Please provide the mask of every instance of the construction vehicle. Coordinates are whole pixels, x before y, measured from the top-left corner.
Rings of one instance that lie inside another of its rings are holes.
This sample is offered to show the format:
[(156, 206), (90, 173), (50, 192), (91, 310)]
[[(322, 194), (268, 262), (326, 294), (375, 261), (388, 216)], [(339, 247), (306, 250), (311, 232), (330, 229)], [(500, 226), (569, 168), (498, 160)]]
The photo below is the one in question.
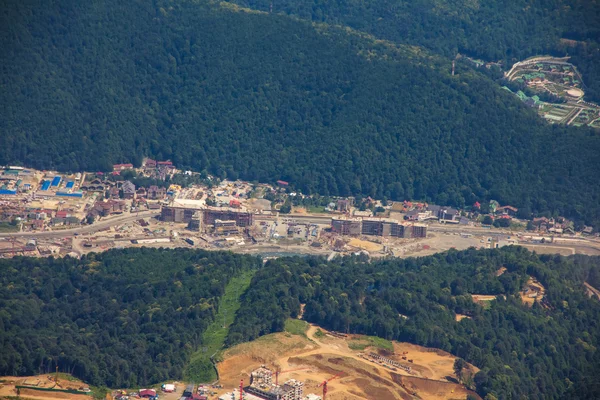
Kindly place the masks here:
[(341, 372), (339, 372), (339, 373), (322, 382), (322, 383), (317, 386), (319, 387), (323, 386), (323, 395), (322, 400), (326, 400), (326, 395), (328, 390), (327, 387), (328, 382), (329, 382), (334, 379), (335, 379), (343, 373)]

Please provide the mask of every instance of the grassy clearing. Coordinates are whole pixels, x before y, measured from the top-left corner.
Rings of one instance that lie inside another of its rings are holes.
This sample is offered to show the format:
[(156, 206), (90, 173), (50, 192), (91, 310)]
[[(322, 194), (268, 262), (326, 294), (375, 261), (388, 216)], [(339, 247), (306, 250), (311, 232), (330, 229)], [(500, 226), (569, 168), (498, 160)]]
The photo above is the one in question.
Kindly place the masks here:
[(307, 322), (301, 320), (295, 319), (286, 319), (285, 324), (284, 331), (294, 335), (306, 336), (306, 332), (309, 326)]
[(321, 338), (325, 336), (325, 334), (319, 327), (315, 332), (313, 336), (316, 338)]
[(0, 222), (0, 233), (5, 233), (18, 232), (19, 230), (19, 226), (17, 225), (13, 225), (7, 222)]
[(392, 352), (394, 351), (393, 345), (391, 341), (377, 337), (371, 336), (364, 336), (358, 339), (353, 339), (348, 342), (349, 348), (353, 350), (357, 350), (361, 351), (368, 347), (375, 347), (386, 350)]
[(235, 314), (240, 306), (240, 298), (249, 285), (255, 270), (247, 271), (231, 280), (226, 287), (225, 292), (221, 300), (217, 314), (214, 321), (209, 326), (203, 335), (203, 344), (192, 356), (189, 363), (186, 368), (184, 373), (186, 380), (193, 381), (197, 383), (206, 383), (215, 381), (217, 377), (215, 369), (211, 361), (211, 357), (214, 353), (216, 359), (223, 348), (224, 342), (229, 330), (230, 325), (234, 322)]
[(307, 206), (305, 207), (308, 213), (327, 213), (329, 212), (325, 210), (325, 207), (321, 206)]

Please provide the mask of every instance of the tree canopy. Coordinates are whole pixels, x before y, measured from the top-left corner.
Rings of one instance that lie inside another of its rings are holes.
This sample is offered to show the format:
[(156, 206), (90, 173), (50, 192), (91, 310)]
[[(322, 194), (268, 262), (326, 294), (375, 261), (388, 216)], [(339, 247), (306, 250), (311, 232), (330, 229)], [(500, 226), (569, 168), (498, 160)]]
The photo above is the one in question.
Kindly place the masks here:
[[(583, 291), (583, 281), (597, 278), (600, 268), (600, 258), (578, 256), (567, 258), (556, 256), (538, 256), (518, 247), (496, 250), (481, 250), (453, 251), (428, 257), (372, 261), (358, 256), (327, 262), (318, 258), (284, 258), (271, 261), (255, 275), (229, 334), (228, 341), (230, 345), (276, 331), (281, 331), (286, 318), (297, 316), (301, 304), (305, 304), (303, 318), (331, 330), (372, 335), (444, 349), (482, 369), (474, 378), (478, 393), (482, 396), (491, 395), (497, 398), (551, 399), (597, 397), (599, 388), (590, 383), (598, 370), (598, 357), (600, 304), (597, 299), (589, 299)], [(525, 286), (530, 276), (538, 279), (546, 289), (545, 298), (531, 307), (523, 304), (518, 292)], [(497, 295), (496, 299), (484, 307), (472, 301), (471, 294)], [(455, 318), (457, 313), (470, 316), (457, 322)], [(500, 267), (505, 267), (506, 271), (498, 277)]]
[(535, 113), (483, 75), (459, 65), (456, 76), (451, 76), (451, 61), (421, 48), (382, 41), (338, 26), (316, 25), (285, 16), (237, 9), (232, 4), (202, 1), (106, 1), (101, 3), (58, 0), (51, 6), (41, 0), (19, 1), (7, 1), (0, 16), (0, 106), (4, 112), (0, 124), (0, 164), (24, 163), (32, 167), (66, 170), (110, 170), (112, 163), (130, 161), (138, 166), (144, 156), (173, 160), (176, 165), (225, 177), (271, 182), (282, 178), (303, 192), (327, 195), (362, 195), (397, 200), (416, 199), (456, 206), (492, 199), (537, 213), (560, 214), (598, 225), (600, 136), (589, 128), (573, 129), (545, 124)]
[(112, 387), (133, 387), (161, 382), (167, 379), (180, 379), (191, 354), (202, 344), (202, 335), (214, 317), (228, 280), (242, 271), (259, 266), (257, 258), (228, 253), (184, 250), (142, 249), (112, 251), (84, 256), (81, 260), (68, 257), (60, 259), (37, 259), (22, 257), (0, 260), (0, 375), (28, 375), (51, 372), (58, 366), (61, 372), (68, 372), (91, 384)]

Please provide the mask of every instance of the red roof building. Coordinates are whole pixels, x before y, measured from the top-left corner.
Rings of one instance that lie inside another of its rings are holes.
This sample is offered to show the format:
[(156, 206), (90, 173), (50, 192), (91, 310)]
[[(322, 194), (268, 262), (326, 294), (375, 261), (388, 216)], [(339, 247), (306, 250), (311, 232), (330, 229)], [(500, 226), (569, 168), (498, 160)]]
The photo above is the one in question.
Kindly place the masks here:
[(156, 391), (153, 389), (143, 389), (139, 391), (139, 396), (143, 398), (148, 398), (157, 396), (156, 395)]
[(236, 208), (240, 208), (241, 206), (241, 205), (240, 201), (236, 199), (231, 199), (229, 203), (230, 207)]
[(278, 180), (277, 183), (280, 186), (287, 186), (290, 184), (287, 182), (282, 180)]
[(126, 163), (128, 164), (117, 164), (113, 165), (113, 170), (116, 171), (122, 171), (128, 169), (133, 169), (133, 165), (130, 163)]

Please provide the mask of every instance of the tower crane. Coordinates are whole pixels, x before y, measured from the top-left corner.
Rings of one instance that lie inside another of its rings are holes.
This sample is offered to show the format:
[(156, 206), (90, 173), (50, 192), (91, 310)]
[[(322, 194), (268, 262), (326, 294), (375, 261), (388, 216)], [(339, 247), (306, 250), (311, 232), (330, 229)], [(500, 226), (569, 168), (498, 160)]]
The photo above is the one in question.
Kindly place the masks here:
[(320, 384), (319, 383), (318, 387), (323, 387), (323, 400), (326, 400), (326, 395), (328, 390), (327, 387), (328, 382), (335, 379), (341, 375), (343, 373), (341, 372), (340, 372), (335, 375), (324, 381)]

